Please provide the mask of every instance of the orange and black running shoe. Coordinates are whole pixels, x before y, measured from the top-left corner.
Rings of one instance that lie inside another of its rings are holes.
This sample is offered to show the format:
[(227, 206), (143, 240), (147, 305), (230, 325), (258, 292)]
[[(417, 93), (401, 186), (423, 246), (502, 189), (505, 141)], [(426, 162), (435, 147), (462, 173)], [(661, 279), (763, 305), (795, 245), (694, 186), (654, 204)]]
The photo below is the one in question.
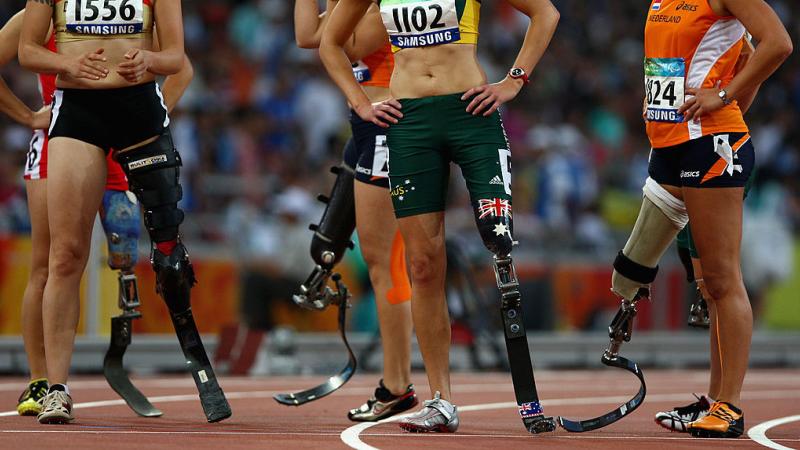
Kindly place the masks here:
[(709, 438), (737, 438), (743, 434), (744, 430), (744, 421), (743, 412), (738, 408), (726, 402), (718, 402), (711, 405), (711, 407), (707, 415), (689, 424), (689, 431), (694, 437)]

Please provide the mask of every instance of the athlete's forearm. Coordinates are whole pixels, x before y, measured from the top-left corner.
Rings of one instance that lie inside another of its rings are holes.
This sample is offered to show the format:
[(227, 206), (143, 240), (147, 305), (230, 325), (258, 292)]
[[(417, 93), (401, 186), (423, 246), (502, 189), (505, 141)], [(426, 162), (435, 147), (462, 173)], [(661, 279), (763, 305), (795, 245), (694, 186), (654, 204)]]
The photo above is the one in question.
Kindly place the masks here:
[[(755, 49), (750, 40), (749, 37), (744, 37), (744, 47), (736, 64), (736, 74), (740, 73), (747, 65), (750, 61), (755, 50)], [(738, 96), (737, 101), (739, 108), (744, 115), (751, 107), (760, 88), (760, 85), (751, 91), (743, 92)]]
[(514, 63), (514, 67), (522, 68), (526, 73), (531, 74), (547, 49), (558, 24), (560, 16), (558, 11), (549, 0), (507, 0), (512, 6), (530, 17), (531, 22), (526, 33), (522, 47)]
[[(24, 11), (20, 11), (7, 22), (0, 30), (0, 69), (17, 56), (19, 38)], [(33, 113), (9, 88), (1, 76), (0, 78), (0, 111), (11, 117), (14, 121), (23, 125), (29, 126), (33, 117)]]
[(761, 0), (725, 0), (721, 3), (727, 10), (743, 23), (746, 29), (751, 32), (759, 44), (747, 64), (733, 79), (727, 86), (723, 86), (729, 99), (738, 99), (754, 91), (777, 70), (793, 51), (792, 41), (783, 25), (771, 7)]
[(158, 47), (158, 51), (151, 51), (149, 63), (147, 69), (151, 73), (158, 75), (170, 75), (177, 74), (183, 66), (185, 58), (183, 25), (181, 9), (181, 3), (177, 1), (158, 1), (155, 5)]
[(344, 48), (351, 35), (371, 4), (371, 0), (341, 0), (334, 14), (330, 15), (329, 22), (325, 28), (320, 46), (320, 54), (322, 61), (331, 77), (347, 98), (353, 108), (358, 108), (371, 103), (367, 95), (353, 77), (351, 63), (346, 54)]
[(171, 112), (177, 104), (192, 81), (194, 74), (193, 67), (190, 60), (184, 54), (184, 61), (181, 69), (178, 73), (166, 77), (163, 84), (162, 89), (165, 104), (169, 113)]

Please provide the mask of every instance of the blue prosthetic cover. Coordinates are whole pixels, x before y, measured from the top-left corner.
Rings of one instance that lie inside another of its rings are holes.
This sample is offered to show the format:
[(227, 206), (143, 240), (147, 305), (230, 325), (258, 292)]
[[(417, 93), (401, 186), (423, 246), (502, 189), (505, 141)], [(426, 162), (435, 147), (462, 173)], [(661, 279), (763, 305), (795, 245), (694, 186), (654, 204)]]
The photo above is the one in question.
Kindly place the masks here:
[(138, 202), (133, 194), (126, 191), (106, 190), (103, 197), (100, 213), (102, 224), (107, 238), (109, 255), (108, 266), (115, 270), (131, 270), (136, 263), (138, 258), (138, 242), (140, 234), (141, 213)]

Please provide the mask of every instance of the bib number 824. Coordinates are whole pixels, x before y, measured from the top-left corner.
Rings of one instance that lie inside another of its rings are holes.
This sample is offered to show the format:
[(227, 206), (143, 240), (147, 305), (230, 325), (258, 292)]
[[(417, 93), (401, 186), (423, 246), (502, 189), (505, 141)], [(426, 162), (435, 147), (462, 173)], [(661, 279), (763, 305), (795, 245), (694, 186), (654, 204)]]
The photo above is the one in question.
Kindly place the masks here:
[(651, 106), (667, 106), (671, 108), (676, 106), (678, 98), (675, 92), (675, 80), (664, 81), (656, 79), (649, 79), (646, 84), (647, 104)]
[[(130, 21), (134, 19), (136, 15), (136, 9), (133, 4), (134, 0), (95, 0), (73, 0), (74, 4), (74, 17), (76, 21), (89, 22), (99, 20), (106, 22), (110, 22), (115, 21), (118, 17), (124, 21)], [(101, 8), (104, 13), (101, 17)]]

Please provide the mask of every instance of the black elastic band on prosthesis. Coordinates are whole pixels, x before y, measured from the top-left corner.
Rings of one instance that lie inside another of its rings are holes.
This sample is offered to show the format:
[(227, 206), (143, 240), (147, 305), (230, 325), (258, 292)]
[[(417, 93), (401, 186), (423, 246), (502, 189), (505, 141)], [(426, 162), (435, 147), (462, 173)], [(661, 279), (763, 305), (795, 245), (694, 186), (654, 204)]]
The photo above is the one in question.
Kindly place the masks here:
[(646, 285), (652, 283), (655, 279), (658, 272), (658, 265), (654, 268), (647, 267), (633, 261), (620, 251), (617, 256), (613, 264), (614, 269), (623, 276), (633, 281)]

